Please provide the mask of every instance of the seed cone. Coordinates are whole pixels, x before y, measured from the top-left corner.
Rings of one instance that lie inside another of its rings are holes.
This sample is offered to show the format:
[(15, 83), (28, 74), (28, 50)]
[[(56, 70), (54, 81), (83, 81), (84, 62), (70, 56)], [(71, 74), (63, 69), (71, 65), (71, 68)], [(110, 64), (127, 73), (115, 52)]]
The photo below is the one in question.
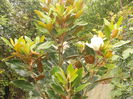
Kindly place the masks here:
[(92, 55), (86, 55), (84, 58), (86, 63), (93, 64), (95, 60), (94, 56)]
[(82, 66), (81, 62), (79, 60), (74, 63), (76, 64), (74, 64), (76, 68), (81, 68)]

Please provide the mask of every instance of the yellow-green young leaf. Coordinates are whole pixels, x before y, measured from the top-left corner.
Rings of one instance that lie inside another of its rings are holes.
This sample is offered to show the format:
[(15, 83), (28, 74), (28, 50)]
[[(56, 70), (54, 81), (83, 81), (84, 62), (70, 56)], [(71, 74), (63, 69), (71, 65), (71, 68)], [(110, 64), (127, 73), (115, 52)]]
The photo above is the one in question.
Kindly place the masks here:
[(16, 45), (15, 43), (14, 49), (15, 51), (20, 52), (20, 48), (23, 46), (19, 43), (17, 43)]
[(114, 64), (108, 64), (104, 66), (109, 69), (113, 69), (117, 66)]
[(109, 26), (105, 25), (104, 28), (104, 33), (107, 38), (108, 39), (109, 39), (111, 34), (111, 30), (110, 30)]
[(88, 83), (84, 84), (83, 84), (73, 90), (76, 92), (78, 92), (82, 90), (90, 84)]
[(75, 8), (75, 12), (79, 11), (81, 9), (83, 5), (83, 0), (76, 0), (74, 3)]
[(104, 17), (104, 24), (108, 26), (109, 24), (110, 26), (110, 22), (106, 19)]
[[(67, 17), (74, 11), (74, 10), (72, 6), (68, 6), (66, 9), (65, 13)], [(69, 18), (67, 18), (67, 19), (68, 19)]]
[(53, 24), (52, 23), (48, 23), (47, 25), (46, 23), (46, 29), (50, 32), (51, 32), (53, 28)]
[(25, 44), (26, 43), (22, 35), (18, 40), (18, 43), (23, 44)]
[(66, 84), (66, 80), (63, 78), (61, 74), (56, 72), (55, 75), (56, 78), (57, 76), (58, 81), (64, 84)]
[(77, 77), (79, 75), (75, 74), (71, 76), (69, 81), (70, 83), (74, 81)]
[(74, 87), (80, 84), (82, 79), (83, 72), (83, 68), (80, 68), (80, 70), (79, 68), (77, 72), (78, 76), (74, 81), (72, 84), (72, 87)]
[(64, 10), (65, 10), (64, 5), (62, 5), (56, 4), (56, 8), (55, 9), (57, 13), (59, 16), (63, 16)]
[(30, 50), (34, 51), (33, 50), (35, 47), (36, 49), (37, 44), (33, 44), (30, 46)]
[(123, 16), (122, 16), (118, 19), (117, 24), (117, 28), (121, 25), (123, 20)]
[(76, 74), (78, 69), (77, 68), (75, 69), (71, 72), (69, 73), (71, 74), (67, 75), (69, 79), (69, 82), (71, 82), (77, 78), (75, 77), (79, 76)]
[(72, 74), (70, 73), (74, 71), (73, 65), (71, 63), (67, 68), (67, 75), (68, 75)]
[(25, 54), (29, 54), (30, 52), (30, 46), (31, 45), (27, 44), (23, 46), (26, 46), (24, 48), (24, 52)]
[(44, 28), (46, 28), (46, 24), (40, 21), (38, 21), (38, 24)]
[(73, 5), (74, 1), (75, 0), (66, 0), (66, 3), (69, 5)]
[(41, 11), (35, 10), (34, 11), (40, 18), (44, 18), (44, 15)]
[(83, 11), (84, 10), (80, 10), (80, 12), (79, 10), (75, 16), (75, 18), (78, 18), (82, 15)]
[(9, 47), (13, 48), (13, 46), (11, 44), (6, 38), (2, 37), (1, 38)]
[(28, 54), (26, 51), (27, 48), (24, 46), (20, 48), (19, 47), (19, 52), (22, 54)]
[(10, 43), (11, 41), (12, 46), (15, 46), (15, 44), (12, 38), (10, 38)]
[(40, 39), (40, 42), (44, 42), (45, 38), (44, 34)]

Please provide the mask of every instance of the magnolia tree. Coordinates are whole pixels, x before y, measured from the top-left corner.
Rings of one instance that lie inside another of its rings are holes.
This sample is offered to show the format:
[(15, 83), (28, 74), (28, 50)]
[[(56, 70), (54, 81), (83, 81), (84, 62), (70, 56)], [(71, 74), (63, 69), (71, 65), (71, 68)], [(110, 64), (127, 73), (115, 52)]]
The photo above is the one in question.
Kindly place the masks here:
[(3, 37), (1, 38), (9, 47), (13, 49), (13, 51), (9, 57), (2, 60), (8, 65), (12, 67), (16, 72), (22, 76), (11, 83), (20, 88), (27, 91), (29, 94), (29, 98), (33, 99), (33, 97), (39, 97), (45, 99), (83, 99), (87, 98), (87, 92), (93, 88), (96, 84), (110, 80), (115, 77), (112, 72), (115, 67), (115, 64), (112, 59), (115, 59), (113, 50), (117, 47), (122, 46), (122, 45), (131, 42), (129, 41), (115, 40), (120, 38), (120, 36), (122, 29), (121, 25), (122, 21), (122, 16), (116, 21), (112, 20), (110, 23), (108, 20), (104, 19), (104, 28), (99, 31), (95, 30), (95, 34), (89, 33), (82, 33), (85, 24), (80, 18), (84, 12), (84, 8), (85, 4), (84, 4), (83, 0), (42, 0), (40, 4), (42, 7), (42, 11), (34, 10), (39, 19), (35, 21), (38, 23), (37, 27), (39, 31), (43, 31), (45, 36), (37, 36), (34, 40), (26, 36), (23, 36), (17, 39), (10, 38), (9, 40)]

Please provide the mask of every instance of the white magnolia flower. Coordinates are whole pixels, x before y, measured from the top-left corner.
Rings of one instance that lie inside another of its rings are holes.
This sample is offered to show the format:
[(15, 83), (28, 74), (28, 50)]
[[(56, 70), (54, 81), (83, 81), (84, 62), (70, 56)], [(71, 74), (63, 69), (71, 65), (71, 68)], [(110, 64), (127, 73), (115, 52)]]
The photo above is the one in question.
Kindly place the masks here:
[(91, 40), (91, 43), (90, 44), (86, 43), (86, 45), (96, 51), (98, 51), (100, 48), (101, 47), (104, 45), (103, 39), (101, 37), (97, 37), (95, 34)]

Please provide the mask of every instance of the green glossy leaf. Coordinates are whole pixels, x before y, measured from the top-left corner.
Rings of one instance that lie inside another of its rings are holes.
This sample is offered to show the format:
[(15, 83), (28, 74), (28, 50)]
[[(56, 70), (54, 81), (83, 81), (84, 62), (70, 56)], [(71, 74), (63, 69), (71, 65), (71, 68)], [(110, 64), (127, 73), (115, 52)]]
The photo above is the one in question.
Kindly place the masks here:
[(12, 68), (10, 69), (16, 70), (14, 71), (20, 75), (25, 77), (30, 76), (29, 72), (27, 72), (27, 67), (26, 69), (27, 65), (23, 63), (18, 60), (11, 60), (7, 62), (5, 62), (7, 66), (10, 66)]
[(82, 90), (90, 84), (88, 83), (84, 84), (83, 84), (73, 90), (76, 92), (78, 92)]
[(53, 67), (51, 73), (52, 71), (52, 75), (56, 74), (55, 73), (60, 71), (59, 67), (57, 66), (55, 66)]
[(51, 86), (54, 90), (56, 92), (59, 94), (65, 95), (65, 92), (62, 87), (53, 83), (52, 85), (51, 83)]
[(14, 83), (13, 84), (18, 87), (20, 88), (28, 91), (33, 90), (34, 87), (33, 86), (30, 82), (23, 80), (16, 80), (12, 82)]
[(51, 99), (62, 99), (57, 95), (55, 94), (54, 90), (50, 89), (52, 90), (48, 90), (47, 93), (50, 98)]
[(113, 55), (112, 60), (115, 61), (121, 56), (118, 55)]
[(12, 59), (14, 60), (10, 60), (7, 62), (5, 62), (7, 66), (9, 66), (14, 69), (22, 69), (26, 68), (26, 64), (25, 64), (18, 60)]
[(50, 48), (53, 44), (53, 42), (52, 41), (48, 41), (46, 42), (45, 42), (41, 44), (40, 43), (37, 47), (37, 50), (41, 50)]
[(116, 47), (119, 47), (132, 41), (128, 40), (126, 41), (121, 41), (113, 45), (114, 49)]
[(124, 50), (122, 54), (123, 58), (126, 59), (132, 54), (133, 54), (133, 49), (131, 48), (127, 48), (129, 49)]

